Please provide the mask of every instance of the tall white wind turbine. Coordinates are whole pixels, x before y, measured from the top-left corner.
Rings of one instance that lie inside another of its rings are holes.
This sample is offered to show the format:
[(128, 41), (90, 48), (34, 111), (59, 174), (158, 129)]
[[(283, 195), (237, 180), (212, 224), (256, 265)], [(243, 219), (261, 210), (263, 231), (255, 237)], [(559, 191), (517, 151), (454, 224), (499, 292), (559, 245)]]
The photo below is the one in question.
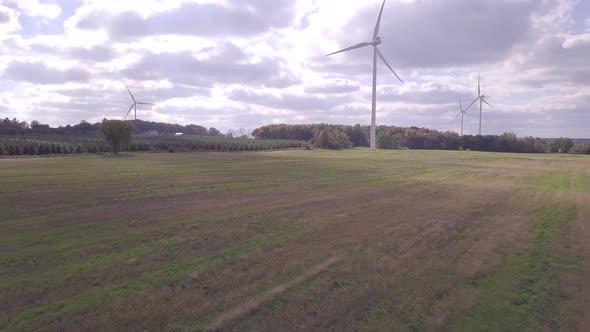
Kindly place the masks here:
[(452, 124), (456, 121), (460, 114), (461, 118), (461, 136), (463, 136), (464, 120), (464, 115), (472, 115), (469, 113), (467, 113), (467, 109), (464, 110), (462, 106), (462, 102), (460, 98), (460, 111), (456, 116), (454, 119), (451, 124)]
[(482, 121), (482, 104), (485, 103), (491, 107), (494, 108), (486, 99), (486, 96), (481, 94), (480, 81), (480, 75), (478, 74), (477, 98), (468, 106), (466, 110), (468, 110), (475, 102), (479, 100), (479, 135), (481, 135)]
[(398, 79), (403, 85), (404, 83), (400, 77), (399, 77), (388, 63), (385, 58), (376, 46), (382, 43), (381, 39), (378, 35), (379, 31), (381, 18), (385, 2), (384, 0), (379, 14), (372, 38), (372, 42), (363, 42), (341, 50), (339, 51), (328, 54), (327, 56), (368, 46), (373, 46), (374, 53), (373, 56), (373, 75), (372, 98), (372, 115), (371, 119), (370, 142), (370, 149), (374, 152), (376, 149), (376, 92), (377, 70), (377, 57), (379, 57)]
[(128, 116), (132, 109), (134, 109), (134, 120), (137, 120), (137, 105), (154, 105), (151, 103), (140, 102), (136, 101), (136, 100), (128, 87), (126, 83), (125, 84), (127, 90), (133, 101), (133, 104), (132, 104), (124, 118), (125, 120), (127, 116)]

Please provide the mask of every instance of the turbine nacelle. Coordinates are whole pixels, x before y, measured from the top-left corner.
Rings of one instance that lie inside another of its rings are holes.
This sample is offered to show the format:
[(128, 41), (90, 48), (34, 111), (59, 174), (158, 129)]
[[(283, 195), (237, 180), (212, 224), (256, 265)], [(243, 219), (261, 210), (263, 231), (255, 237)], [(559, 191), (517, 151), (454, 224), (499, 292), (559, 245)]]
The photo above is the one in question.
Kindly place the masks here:
[(374, 41), (370, 43), (370, 44), (375, 46), (381, 44), (382, 42), (381, 37), (377, 37)]
[(483, 99), (484, 99), (487, 97), (484, 95), (479, 96)]

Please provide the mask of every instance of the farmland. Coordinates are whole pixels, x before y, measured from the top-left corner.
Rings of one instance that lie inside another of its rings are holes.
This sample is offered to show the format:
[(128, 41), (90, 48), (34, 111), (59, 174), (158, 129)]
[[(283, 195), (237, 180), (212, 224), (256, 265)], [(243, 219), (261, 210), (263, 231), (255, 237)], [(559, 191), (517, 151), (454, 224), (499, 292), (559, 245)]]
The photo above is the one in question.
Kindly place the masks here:
[(511, 154), (447, 151), (377, 151), (357, 149), (345, 151), (320, 151), (209, 152), (165, 154), (136, 153), (119, 156), (94, 155), (0, 159), (0, 330), (20, 331), (43, 330), (67, 331), (88, 330), (330, 330), (457, 331), (590, 330), (590, 242), (590, 158), (585, 156)]

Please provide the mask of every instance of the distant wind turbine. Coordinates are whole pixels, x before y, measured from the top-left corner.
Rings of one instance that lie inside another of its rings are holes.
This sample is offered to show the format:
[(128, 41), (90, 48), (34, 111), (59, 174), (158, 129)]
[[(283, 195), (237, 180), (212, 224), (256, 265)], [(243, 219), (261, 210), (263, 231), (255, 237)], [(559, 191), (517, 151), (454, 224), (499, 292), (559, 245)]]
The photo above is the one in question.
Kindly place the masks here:
[(134, 110), (134, 120), (137, 120), (137, 105), (154, 105), (151, 103), (140, 102), (136, 101), (136, 100), (128, 87), (126, 83), (125, 84), (126, 88), (133, 101), (133, 104), (132, 104), (124, 118), (125, 120), (133, 108)]
[(461, 98), (460, 100), (460, 111), (456, 116), (454, 119), (451, 124), (452, 124), (456, 121), (460, 114), (461, 116), (461, 136), (463, 136), (464, 115), (468, 115), (471, 116), (471, 114), (469, 113), (467, 113), (467, 108), (465, 111), (463, 108)]
[(481, 94), (480, 81), (480, 76), (478, 73), (478, 82), (477, 93), (478, 97), (468, 106), (466, 110), (468, 110), (475, 102), (479, 100), (480, 107), (479, 110), (479, 135), (481, 135), (482, 121), (482, 104), (485, 103), (491, 107), (494, 108), (486, 99), (486, 96)]
[(372, 115), (371, 119), (370, 142), (370, 147), (371, 151), (376, 151), (376, 93), (377, 71), (377, 58), (378, 56), (398, 79), (403, 85), (404, 83), (400, 77), (399, 77), (388, 63), (385, 58), (376, 46), (382, 43), (381, 39), (378, 35), (379, 31), (381, 18), (385, 2), (384, 0), (379, 14), (372, 38), (372, 42), (363, 42), (327, 55), (328, 56), (335, 54), (369, 46), (373, 46), (373, 75), (372, 98)]

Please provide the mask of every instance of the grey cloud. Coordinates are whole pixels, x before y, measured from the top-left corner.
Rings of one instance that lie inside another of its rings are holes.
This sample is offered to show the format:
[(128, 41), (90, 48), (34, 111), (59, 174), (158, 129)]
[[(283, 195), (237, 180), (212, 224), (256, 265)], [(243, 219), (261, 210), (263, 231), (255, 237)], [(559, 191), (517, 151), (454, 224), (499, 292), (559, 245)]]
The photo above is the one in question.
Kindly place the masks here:
[[(102, 117), (123, 117), (127, 112), (132, 102), (122, 82), (119, 87), (106, 87), (94, 86), (86, 88), (76, 88), (66, 89), (62, 88), (50, 89), (49, 93), (65, 96), (70, 98), (69, 102), (53, 101), (44, 101), (33, 105), (34, 112), (40, 114), (47, 114), (48, 117), (53, 115), (60, 121), (52, 120), (52, 123), (63, 123), (64, 119), (70, 123), (77, 123), (82, 120), (100, 119)], [(202, 89), (179, 85), (175, 85), (170, 88), (144, 88), (129, 81), (129, 86), (135, 97), (144, 102), (158, 103), (173, 98), (183, 98), (201, 95), (207, 95), (211, 92), (207, 89)], [(138, 105), (138, 118), (153, 120), (153, 115), (156, 107), (147, 105)], [(194, 110), (183, 108), (178, 108), (178, 117), (182, 119), (182, 114), (194, 114)], [(205, 114), (205, 110), (200, 115), (201, 120)], [(158, 113), (167, 113), (158, 109)]]
[(141, 93), (145, 95), (151, 96), (155, 102), (159, 101), (176, 98), (185, 98), (197, 96), (210, 96), (210, 89), (204, 88), (197, 88), (189, 86), (179, 85), (175, 85), (169, 88), (153, 88), (140, 89)]
[(11, 55), (20, 53), (24, 51), (25, 49), (19, 44), (15, 38), (11, 37), (1, 40), (0, 41), (0, 54), (4, 54)]
[[(354, 61), (349, 61), (350, 58), (344, 59), (345, 58), (337, 59), (337, 54), (331, 59), (324, 56), (311, 58), (309, 62), (309, 67), (314, 71), (328, 73), (331, 75), (341, 77), (348, 77), (352, 75), (356, 77), (368, 77), (372, 75), (372, 54), (370, 54), (368, 49), (354, 50), (353, 52), (357, 52), (356, 57)], [(378, 64), (379, 67), (382, 64)]]
[(127, 77), (138, 80), (168, 79), (172, 82), (201, 87), (210, 87), (216, 84), (239, 84), (256, 85), (272, 87), (285, 87), (299, 83), (299, 79), (286, 69), (282, 59), (270, 57), (264, 57), (260, 62), (252, 64), (248, 62), (248, 57), (244, 52), (231, 43), (225, 43), (218, 49), (219, 53), (204, 60), (196, 59), (190, 52), (154, 54), (150, 53), (144, 56), (140, 61), (123, 72)]
[(127, 39), (133, 37), (138, 37), (150, 35), (154, 29), (160, 28), (144, 19), (136, 11), (128, 11), (113, 17), (109, 25), (109, 33), (112, 39), (118, 40), (123, 39)]
[[(84, 93), (84, 90), (80, 89), (81, 96), (72, 98), (69, 102), (53, 101), (44, 101), (33, 105), (36, 113), (42, 112), (50, 114), (55, 114), (71, 123), (76, 123), (82, 120), (88, 120), (104, 116), (109, 117), (123, 117), (127, 112), (132, 102), (126, 91), (116, 91), (108, 90), (104, 92), (88, 90)], [(147, 112), (151, 112), (152, 107), (148, 105), (138, 105), (138, 117), (143, 117)], [(142, 100), (153, 101), (152, 98), (144, 97), (144, 94), (136, 96)]]
[(588, 54), (590, 54), (590, 33), (589, 35), (569, 36), (564, 35), (550, 36), (540, 40), (531, 53), (530, 61), (539, 66), (553, 66), (558, 63), (560, 67), (573, 67), (588, 66)]
[(233, 89), (228, 96), (232, 99), (238, 101), (272, 108), (303, 111), (326, 111), (344, 103), (350, 102), (352, 98), (350, 95), (332, 96), (329, 97), (309, 94), (299, 95), (287, 93), (283, 93), (279, 95), (268, 93), (242, 89)]
[(352, 92), (360, 90), (360, 84), (354, 81), (342, 79), (335, 79), (327, 81), (322, 84), (318, 85), (312, 85), (305, 88), (304, 91), (307, 93), (315, 93), (334, 94), (338, 94)]
[(87, 62), (107, 62), (112, 60), (119, 54), (112, 49), (104, 46), (95, 46), (90, 48), (78, 47), (70, 47), (54, 46), (43, 44), (31, 44), (30, 50), (38, 54), (60, 55), (66, 58)]
[(0, 11), (0, 24), (4, 24), (10, 22), (11, 18), (8, 12)]
[[(442, 1), (387, 2), (383, 16), (381, 32), (383, 43), (380, 47), (385, 56), (395, 68), (412, 68), (456, 66), (495, 62), (502, 60), (516, 46), (530, 41), (535, 37), (531, 18), (551, 10), (556, 1), (542, 1), (532, 0), (508, 1), (484, 0), (480, 1), (464, 0)], [(335, 37), (340, 39), (340, 46), (344, 47), (370, 39), (378, 10), (376, 6), (362, 12), (345, 25), (346, 31)], [(340, 55), (331, 57), (332, 63), (352, 58), (361, 63), (370, 61), (361, 50), (349, 52), (347, 56)]]
[(111, 14), (105, 11), (94, 11), (82, 17), (77, 23), (76, 27), (80, 29), (93, 30), (101, 28), (104, 25), (112, 18)]
[(167, 35), (222, 36), (249, 36), (265, 32), (273, 28), (284, 28), (293, 23), (295, 15), (295, 0), (276, 1), (266, 0), (250, 0), (246, 1), (230, 0), (227, 5), (214, 4), (183, 3), (178, 7), (168, 11), (157, 13), (146, 18), (141, 17), (137, 12), (130, 11), (113, 16), (96, 13), (91, 13), (78, 22), (77, 27), (84, 29), (96, 29), (106, 26), (112, 39), (117, 40), (123, 40), (151, 35)]
[(458, 108), (459, 100), (462, 100), (465, 107), (476, 97), (472, 94), (462, 91), (454, 90), (447, 86), (440, 84), (431, 83), (421, 87), (416, 87), (410, 90), (400, 92), (399, 88), (387, 86), (378, 87), (377, 95), (378, 101), (384, 101), (405, 103), (422, 105), (441, 104), (456, 104)]
[(85, 82), (91, 80), (91, 74), (88, 70), (79, 68), (71, 68), (63, 70), (50, 67), (42, 62), (27, 62), (11, 61), (8, 65), (4, 72), (4, 76), (10, 80), (19, 81), (24, 81), (37, 84), (62, 84), (68, 82)]
[[(196, 96), (209, 96), (211, 90), (180, 85), (174, 85), (169, 88), (142, 88), (129, 83), (130, 89), (138, 99), (149, 102), (156, 102), (174, 98), (184, 98)], [(121, 81), (120, 89), (99, 89), (95, 87), (83, 89), (82, 88), (64, 89), (54, 90), (53, 92), (68, 97), (90, 99), (95, 101), (107, 99), (112, 100), (117, 100), (117, 103), (122, 103), (130, 99), (123, 83)]]
[(540, 40), (537, 44), (531, 51), (527, 59), (519, 69), (524, 77), (523, 82), (528, 85), (535, 87), (543, 87), (557, 85), (578, 87), (590, 84), (590, 64), (588, 61), (588, 54), (590, 54), (590, 34), (576, 36), (566, 35), (550, 36)]
[(500, 134), (504, 132), (514, 132), (521, 136), (555, 137), (557, 132), (562, 134), (556, 136), (564, 136), (580, 138), (588, 137), (587, 123), (590, 123), (590, 114), (586, 111), (590, 104), (584, 104), (583, 107), (579, 107), (573, 110), (559, 109), (546, 110), (544, 109), (527, 112), (516, 112), (494, 111), (484, 112), (482, 122), (486, 133), (491, 133)]
[(100, 62), (107, 62), (112, 60), (118, 55), (113, 49), (102, 46), (96, 46), (91, 48), (71, 48), (66, 51), (68, 53), (74, 58), (82, 61), (89, 60)]

